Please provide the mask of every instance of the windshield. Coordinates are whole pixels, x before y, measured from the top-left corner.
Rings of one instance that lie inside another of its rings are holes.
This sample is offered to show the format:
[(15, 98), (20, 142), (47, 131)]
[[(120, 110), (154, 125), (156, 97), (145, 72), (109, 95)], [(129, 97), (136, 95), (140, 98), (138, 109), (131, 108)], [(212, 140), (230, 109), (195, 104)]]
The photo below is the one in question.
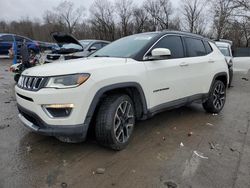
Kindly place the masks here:
[(230, 53), (229, 49), (225, 47), (219, 47), (220, 50), (224, 56), (231, 56)]
[(93, 41), (87, 40), (81, 40), (79, 41), (80, 43), (83, 47), (84, 49)]
[(143, 47), (145, 47), (152, 38), (158, 35), (157, 33), (149, 33), (145, 34), (138, 34), (122, 38), (110, 44), (99, 50), (90, 56), (99, 57), (120, 57), (127, 58), (132, 56), (139, 52)]

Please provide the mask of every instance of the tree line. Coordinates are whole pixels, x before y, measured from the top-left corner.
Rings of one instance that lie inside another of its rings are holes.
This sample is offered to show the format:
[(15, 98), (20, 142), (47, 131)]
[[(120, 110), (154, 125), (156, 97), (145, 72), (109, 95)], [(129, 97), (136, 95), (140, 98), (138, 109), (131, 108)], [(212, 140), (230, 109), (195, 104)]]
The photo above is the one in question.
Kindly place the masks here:
[(171, 0), (146, 0), (139, 5), (131, 0), (117, 0), (114, 2), (110, 0), (95, 0), (87, 12), (84, 6), (76, 7), (72, 1), (62, 0), (58, 6), (44, 12), (43, 20), (31, 20), (28, 18), (17, 21), (13, 21), (7, 22), (0, 19), (0, 32), (5, 32), (18, 34), (26, 36), (36, 40), (52, 42), (50, 33), (56, 31), (63, 31), (72, 34), (79, 39), (100, 39), (112, 41), (124, 36), (143, 32), (165, 30), (165, 29), (186, 31), (202, 35), (210, 38), (217, 39), (222, 38), (232, 40), (237, 47), (250, 47), (250, 0), (183, 0), (178, 3), (178, 8), (174, 7)]

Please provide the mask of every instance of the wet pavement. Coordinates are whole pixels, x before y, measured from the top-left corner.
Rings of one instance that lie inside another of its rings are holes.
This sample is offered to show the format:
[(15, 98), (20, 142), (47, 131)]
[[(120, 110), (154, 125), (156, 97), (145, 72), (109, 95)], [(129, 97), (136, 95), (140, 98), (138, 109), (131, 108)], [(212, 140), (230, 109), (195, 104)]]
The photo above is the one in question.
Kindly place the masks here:
[(97, 187), (117, 187), (142, 188), (161, 187), (172, 188), (176, 187), (193, 188), (250, 188), (250, 86), (250, 74), (236, 73), (232, 88), (228, 90), (226, 105), (220, 114), (206, 114), (199, 103), (169, 111), (164, 112), (148, 120), (137, 123), (131, 142), (125, 150), (117, 152), (99, 146), (92, 137), (85, 142), (78, 144), (69, 144), (60, 142), (54, 138), (38, 135), (27, 130), (18, 119), (13, 87), (14, 87), (13, 76), (7, 71), (10, 65), (9, 61), (0, 59), (0, 188), (16, 187), (20, 188), (35, 187), (84, 187), (88, 188)]

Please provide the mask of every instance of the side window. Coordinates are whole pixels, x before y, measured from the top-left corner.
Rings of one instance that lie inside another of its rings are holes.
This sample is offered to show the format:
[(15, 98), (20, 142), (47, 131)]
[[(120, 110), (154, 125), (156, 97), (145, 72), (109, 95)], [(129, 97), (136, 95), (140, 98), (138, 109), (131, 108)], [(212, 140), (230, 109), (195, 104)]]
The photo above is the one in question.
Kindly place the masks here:
[(208, 41), (204, 41), (205, 49), (206, 47), (207, 54), (211, 53), (213, 51), (211, 46), (210, 45)]
[(193, 38), (185, 38), (185, 40), (187, 51), (188, 56), (190, 57), (203, 56), (207, 54), (206, 51), (204, 44), (203, 44), (202, 40)]
[(98, 50), (102, 48), (102, 44), (100, 43), (96, 43), (94, 44), (90, 47), (94, 47)]
[(26, 42), (32, 43), (33, 41), (27, 38), (23, 38), (27, 41)]
[(23, 39), (25, 39), (19, 36), (15, 36), (15, 40), (18, 42), (23, 42)]
[(26, 42), (31, 42), (31, 40), (24, 37), (19, 36), (15, 36), (15, 40), (22, 43), (25, 38)]
[[(182, 42), (181, 37), (177, 36), (167, 36), (163, 38), (152, 48), (151, 52), (153, 50), (153, 49), (158, 48), (166, 48), (170, 50), (171, 52), (171, 58), (183, 58), (184, 56), (184, 51)], [(150, 53), (147, 55), (151, 55), (151, 53), (150, 51)]]
[(102, 47), (106, 46), (107, 45), (109, 44), (107, 43), (102, 43)]
[(13, 42), (13, 38), (12, 35), (3, 35), (1, 38), (2, 41), (7, 42)]

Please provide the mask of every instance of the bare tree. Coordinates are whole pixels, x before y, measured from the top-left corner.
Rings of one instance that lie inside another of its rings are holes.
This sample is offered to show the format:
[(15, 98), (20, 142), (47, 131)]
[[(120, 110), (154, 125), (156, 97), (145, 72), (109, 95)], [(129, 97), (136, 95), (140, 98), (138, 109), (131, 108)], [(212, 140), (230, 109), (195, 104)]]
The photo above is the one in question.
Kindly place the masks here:
[(250, 45), (250, 19), (248, 18), (244, 18), (241, 22), (240, 24), (242, 29), (245, 42), (245, 47), (249, 47)]
[(172, 5), (170, 0), (157, 0), (160, 2), (158, 2), (160, 6), (160, 10), (158, 18), (160, 24), (162, 29), (169, 29), (170, 19), (171, 14), (172, 16), (173, 10)]
[[(236, 47), (250, 47), (250, 35), (249, 0), (183, 0), (181, 9), (183, 15), (176, 14), (171, 4), (171, 0), (145, 0), (141, 6), (134, 6), (131, 0), (119, 0), (114, 3), (110, 0), (95, 0), (89, 11), (89, 17), (85, 20), (83, 15), (84, 9), (80, 9), (74, 8), (73, 3), (67, 1), (63, 1), (56, 7), (44, 13), (43, 21), (26, 18), (22, 18), (18, 21), (4, 21), (0, 19), (0, 32), (13, 33), (26, 36), (33, 39), (44, 41), (52, 41), (50, 33), (54, 31), (63, 31), (72, 33), (79, 39), (104, 39), (112, 41), (125, 35), (136, 33), (159, 30), (168, 29), (182, 30), (184, 25), (185, 30), (204, 35), (211, 38), (224, 38), (232, 40)], [(209, 24), (207, 17), (212, 15), (213, 27)], [(207, 7), (210, 8), (209, 13)], [(206, 6), (207, 4), (211, 6)]]
[(238, 4), (239, 7), (242, 7), (248, 10), (250, 10), (250, 1), (248, 0), (235, 0), (235, 3)]
[(211, 9), (214, 10), (214, 27), (216, 34), (216, 39), (218, 39), (222, 38), (229, 24), (230, 20), (233, 15), (233, 12), (237, 7), (235, 4), (234, 0), (213, 0)]
[(153, 0), (147, 0), (145, 1), (144, 2), (144, 7), (146, 11), (149, 16), (148, 15), (149, 21), (148, 19), (149, 23), (149, 24), (151, 28), (150, 29), (151, 31), (155, 31), (158, 30), (158, 24), (157, 15), (159, 11), (159, 9), (160, 9), (158, 4)]
[[(243, 46), (245, 42), (244, 41), (243, 32), (241, 28), (242, 27), (240, 22), (239, 21), (235, 19), (236, 20), (231, 21), (229, 25), (228, 23), (228, 28), (223, 34), (223, 38), (228, 39), (232, 41), (233, 41), (233, 46), (236, 47)], [(210, 36), (213, 37), (213, 36), (214, 35)]]
[(175, 30), (179, 30), (177, 31), (181, 30), (181, 21), (179, 16), (177, 14), (176, 16), (172, 18), (170, 24), (169, 23), (169, 28)]
[(136, 33), (140, 33), (146, 30), (146, 26), (148, 18), (148, 16), (145, 10), (146, 9), (144, 9), (140, 7), (137, 7), (133, 9), (133, 16), (134, 28)]
[(76, 9), (74, 9), (74, 5), (73, 3), (66, 0), (64, 1), (62, 1), (55, 9), (58, 16), (59, 20), (67, 26), (67, 29), (69, 33), (73, 33), (76, 26), (79, 22), (79, 21), (82, 17), (84, 14), (84, 7), (80, 7)]
[(205, 19), (203, 14), (201, 13), (205, 10), (206, 4), (207, 6), (206, 1), (202, 0), (184, 0), (183, 2), (182, 11), (181, 9), (183, 16), (183, 23), (185, 30), (187, 30), (192, 33), (194, 33), (203, 34), (205, 29)]
[(52, 36), (51, 38), (51, 33), (57, 31), (65, 31), (66, 33), (67, 29), (66, 26), (59, 20), (57, 14), (56, 14), (53, 12), (48, 10), (46, 11), (45, 12), (43, 18), (43, 23), (44, 23), (41, 27), (42, 32), (43, 32), (39, 38), (46, 41), (53, 41)]
[(169, 29), (170, 19), (171, 14), (172, 16), (173, 10), (172, 5), (170, 1), (171, 0), (146, 0), (144, 3), (144, 7), (147, 12), (150, 16), (150, 20), (149, 21), (153, 28), (152, 30), (165, 29)]
[(66, 0), (64, 0), (56, 7), (51, 11), (46, 11), (44, 17), (45, 23), (52, 24), (57, 23), (57, 24), (62, 26), (66, 29), (68, 33), (72, 34), (74, 31), (76, 26), (82, 18), (85, 10), (84, 7), (80, 7), (76, 9), (75, 10), (74, 5), (73, 3)]
[(128, 30), (129, 24), (131, 24), (133, 12), (133, 1), (131, 0), (117, 0), (115, 4), (115, 9), (118, 16), (119, 22), (121, 25), (121, 36), (128, 36), (126, 35), (131, 34)]
[(115, 39), (115, 31), (114, 12), (114, 8), (111, 2), (107, 0), (96, 0), (93, 4), (90, 9), (90, 23), (94, 33), (97, 38), (102, 39), (111, 40), (111, 41)]
[(9, 30), (8, 25), (5, 21), (1, 20), (3, 21), (0, 21), (0, 32), (8, 32), (8, 28)]

